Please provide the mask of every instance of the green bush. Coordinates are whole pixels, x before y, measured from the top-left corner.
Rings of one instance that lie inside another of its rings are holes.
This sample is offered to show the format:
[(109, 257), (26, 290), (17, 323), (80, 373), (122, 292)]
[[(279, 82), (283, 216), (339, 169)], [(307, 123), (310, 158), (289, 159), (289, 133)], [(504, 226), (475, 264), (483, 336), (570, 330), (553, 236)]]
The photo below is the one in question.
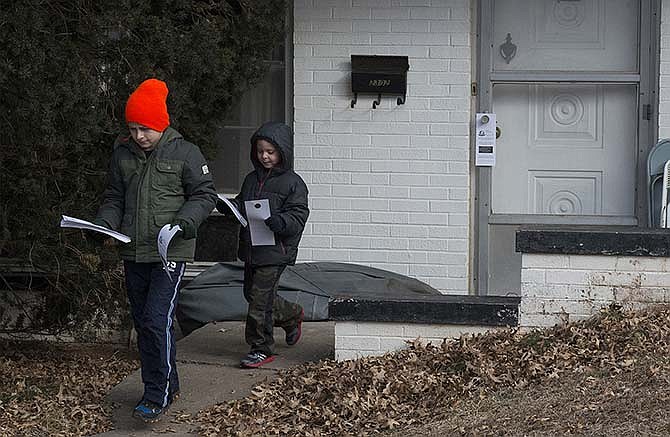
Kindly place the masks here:
[[(284, 0), (202, 1), (193, 0), (132, 2), (127, 0), (94, 1), (80, 0), (0, 0), (0, 199), (0, 258), (17, 258), (44, 272), (47, 282), (41, 291), (40, 311), (33, 311), (32, 329), (51, 332), (73, 331), (114, 314), (126, 303), (117, 253), (93, 244), (83, 232), (59, 229), (60, 214), (92, 219), (99, 204), (113, 141), (124, 128), (123, 110), (127, 96), (143, 80), (152, 76), (166, 81), (169, 88), (168, 106), (172, 125), (200, 147), (208, 158), (214, 155), (214, 137), (221, 119), (241, 93), (264, 76), (270, 51), (283, 41), (285, 9)], [(0, 302), (11, 303), (21, 294), (6, 281)], [(0, 329), (12, 330), (9, 316), (0, 312)]]

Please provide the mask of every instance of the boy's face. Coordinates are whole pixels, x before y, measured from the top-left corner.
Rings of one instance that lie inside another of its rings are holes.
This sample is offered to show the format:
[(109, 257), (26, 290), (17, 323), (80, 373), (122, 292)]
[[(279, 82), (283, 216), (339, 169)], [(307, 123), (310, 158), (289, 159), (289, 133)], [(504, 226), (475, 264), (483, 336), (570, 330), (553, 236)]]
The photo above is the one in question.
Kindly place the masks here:
[(162, 136), (162, 133), (134, 122), (129, 122), (128, 126), (131, 136), (143, 151), (153, 151)]
[(268, 169), (272, 168), (276, 166), (280, 163), (281, 159), (281, 155), (278, 151), (273, 144), (263, 139), (258, 139), (256, 142), (256, 153), (258, 161), (262, 164), (264, 168)]

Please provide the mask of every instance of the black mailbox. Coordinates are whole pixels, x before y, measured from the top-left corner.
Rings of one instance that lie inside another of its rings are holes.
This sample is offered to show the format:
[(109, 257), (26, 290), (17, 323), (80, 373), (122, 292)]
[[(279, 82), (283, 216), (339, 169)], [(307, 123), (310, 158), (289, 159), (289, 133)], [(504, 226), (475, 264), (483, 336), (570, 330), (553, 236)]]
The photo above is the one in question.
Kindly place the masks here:
[(351, 108), (355, 106), (357, 99), (359, 93), (364, 93), (377, 94), (378, 98), (373, 103), (373, 110), (381, 103), (381, 94), (386, 94), (401, 95), (397, 99), (397, 105), (404, 104), (406, 96), (407, 82), (407, 72), (409, 65), (407, 56), (351, 55), (352, 76), (351, 81), (354, 98), (351, 102)]

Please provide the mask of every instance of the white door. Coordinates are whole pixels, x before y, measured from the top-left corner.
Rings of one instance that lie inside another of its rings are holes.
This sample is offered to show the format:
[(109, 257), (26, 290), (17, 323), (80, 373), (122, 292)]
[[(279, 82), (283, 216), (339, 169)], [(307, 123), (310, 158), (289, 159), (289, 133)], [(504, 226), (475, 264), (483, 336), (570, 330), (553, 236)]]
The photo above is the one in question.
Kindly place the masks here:
[(494, 71), (565, 71), (638, 72), (638, 46), (639, 0), (494, 0), (494, 43), (497, 49), (506, 42), (508, 33), (512, 44), (517, 45), (515, 55), (509, 62), (499, 53), (494, 53), (493, 64)]
[(487, 90), (482, 109), (496, 113), (499, 136), (497, 142), (497, 164), (491, 169), (480, 169), (479, 177), (480, 227), (486, 227), (478, 245), (480, 253), (479, 276), (485, 275), (484, 286), (478, 285), (478, 292), (490, 294), (514, 294), (519, 292), (521, 259), (514, 246), (516, 229), (525, 224), (636, 224), (638, 175), (639, 102), (642, 94), (640, 68), (640, 48), (641, 9), (649, 10), (638, 0), (482, 0), (483, 20), (488, 19), (491, 27), (482, 32), (489, 42), (481, 55)]
[(637, 89), (630, 85), (566, 84), (501, 84), (493, 86), (493, 110), (496, 114), (501, 135), (498, 139), (497, 163), (493, 169), (492, 202), (492, 214), (590, 215), (621, 216), (633, 217), (635, 213), (635, 187), (637, 143)]

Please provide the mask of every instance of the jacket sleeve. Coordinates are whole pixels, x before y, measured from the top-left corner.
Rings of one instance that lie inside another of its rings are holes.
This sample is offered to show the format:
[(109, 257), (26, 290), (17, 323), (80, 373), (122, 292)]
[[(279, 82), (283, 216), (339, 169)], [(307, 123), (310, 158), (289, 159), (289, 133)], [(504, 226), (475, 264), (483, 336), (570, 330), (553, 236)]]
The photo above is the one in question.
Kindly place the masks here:
[(125, 189), (118, 162), (118, 153), (113, 153), (107, 176), (107, 184), (103, 196), (103, 200), (95, 218), (94, 223), (104, 226), (117, 231), (120, 229), (121, 224), (125, 208)]
[(182, 182), (186, 199), (182, 206), (175, 217), (175, 221), (182, 220), (191, 225), (195, 231), (200, 225), (210, 214), (216, 206), (217, 194), (205, 158), (197, 147), (193, 145), (187, 156), (183, 169)]
[(246, 175), (244, 179), (239, 193), (233, 198), (229, 199), (237, 208), (244, 217), (248, 218), (246, 213), (245, 206), (245, 201), (251, 199), (245, 199), (245, 195), (246, 197), (250, 191), (250, 187), (253, 186), (255, 178), (255, 172), (252, 171)]
[(308, 200), (308, 190), (306, 185), (302, 179), (296, 173), (296, 183), (292, 186), (290, 194), (286, 199), (279, 213), (286, 225), (284, 230), (278, 234), (281, 236), (288, 236), (295, 235), (303, 231), (309, 215)]
[(234, 198), (228, 198), (228, 199), (238, 210), (243, 216), (246, 216), (246, 214), (243, 207), (244, 207), (244, 202), (242, 198), (242, 192), (238, 193)]

